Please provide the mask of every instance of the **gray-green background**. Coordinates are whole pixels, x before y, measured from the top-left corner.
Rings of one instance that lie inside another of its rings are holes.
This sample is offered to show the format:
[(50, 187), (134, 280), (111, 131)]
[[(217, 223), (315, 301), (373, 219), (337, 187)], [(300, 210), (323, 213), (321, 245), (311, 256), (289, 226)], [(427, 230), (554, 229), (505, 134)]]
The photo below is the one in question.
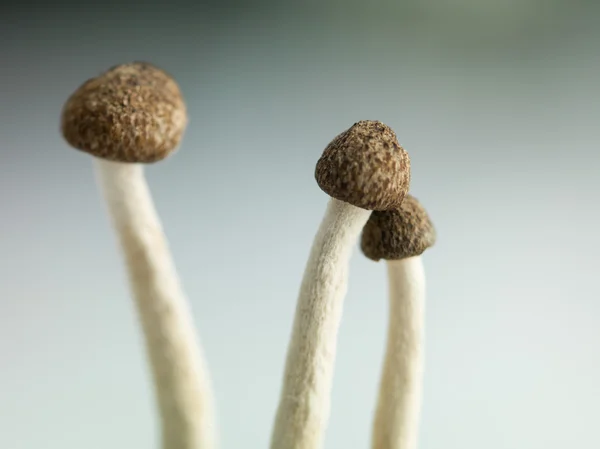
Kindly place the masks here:
[[(190, 124), (180, 151), (166, 162), (149, 167), (146, 171), (203, 339), (217, 394), (222, 449), (267, 448), (299, 283), (310, 245), (328, 199), (313, 180), (314, 163), (329, 140), (359, 119), (379, 119), (393, 127), (412, 158), (412, 191), (427, 207), (439, 231), (438, 245), (424, 255), (429, 284), (426, 370), (421, 449), (590, 449), (600, 447), (598, 420), (600, 413), (600, 235), (600, 154), (600, 9), (594, 2), (525, 0), (374, 2), (244, 2), (240, 0), (137, 5), (122, 3), (2, 3), (0, 24), (0, 449), (128, 449), (157, 447), (156, 420), (141, 340), (116, 246), (94, 183), (90, 158), (67, 147), (57, 131), (62, 102), (84, 80), (117, 63), (143, 59), (158, 64), (176, 76), (189, 104)], [(327, 449), (367, 448), (385, 335), (386, 317), (386, 270), (355, 251), (340, 338)]]

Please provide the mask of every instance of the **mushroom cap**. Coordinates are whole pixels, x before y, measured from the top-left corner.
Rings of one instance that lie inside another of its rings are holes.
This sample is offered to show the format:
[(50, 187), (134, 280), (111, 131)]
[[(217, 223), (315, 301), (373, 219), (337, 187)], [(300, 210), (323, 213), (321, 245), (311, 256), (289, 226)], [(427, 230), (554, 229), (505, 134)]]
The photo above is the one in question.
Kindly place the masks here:
[(400, 207), (394, 210), (373, 212), (363, 229), (361, 241), (361, 249), (365, 256), (372, 260), (377, 261), (381, 259), (390, 260), (398, 260), (420, 255), (428, 248), (434, 245), (436, 240), (436, 231), (427, 212), (417, 199), (411, 195), (407, 195)]
[(113, 67), (102, 74), (83, 83), (69, 98), (63, 108), (61, 119), (61, 131), (66, 141), (75, 148), (101, 158), (113, 161), (137, 163), (152, 163), (163, 159), (176, 150), (181, 140), (187, 124), (186, 106), (177, 83), (166, 73), (153, 65), (142, 62), (134, 62)]
[(325, 149), (316, 166), (315, 177), (320, 188), (333, 198), (349, 203), (357, 207), (369, 210), (387, 210), (399, 207), (408, 191), (410, 182), (410, 160), (408, 154), (399, 143), (393, 130), (379, 121), (360, 121), (333, 139)]

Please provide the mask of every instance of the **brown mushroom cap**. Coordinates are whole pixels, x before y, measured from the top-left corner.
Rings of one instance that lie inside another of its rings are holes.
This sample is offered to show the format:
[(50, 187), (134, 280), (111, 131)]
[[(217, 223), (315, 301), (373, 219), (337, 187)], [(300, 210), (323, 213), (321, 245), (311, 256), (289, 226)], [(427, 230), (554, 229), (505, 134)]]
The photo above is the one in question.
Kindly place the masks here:
[(163, 159), (176, 150), (181, 140), (187, 124), (186, 107), (177, 83), (165, 72), (150, 64), (138, 62), (113, 67), (97, 77), (84, 82), (68, 99), (62, 111), (61, 130), (66, 141), (75, 148), (103, 159), (122, 162), (152, 163)]
[(393, 130), (379, 121), (359, 121), (335, 138), (325, 149), (316, 166), (315, 177), (320, 188), (332, 197), (367, 210), (387, 210), (399, 207), (408, 191), (410, 182), (410, 160), (408, 154), (399, 143)]
[(361, 249), (365, 256), (372, 260), (377, 261), (381, 259), (390, 260), (398, 260), (420, 255), (428, 248), (434, 245), (436, 240), (436, 231), (424, 207), (411, 195), (407, 195), (399, 208), (394, 210), (373, 212), (363, 229), (361, 241)]

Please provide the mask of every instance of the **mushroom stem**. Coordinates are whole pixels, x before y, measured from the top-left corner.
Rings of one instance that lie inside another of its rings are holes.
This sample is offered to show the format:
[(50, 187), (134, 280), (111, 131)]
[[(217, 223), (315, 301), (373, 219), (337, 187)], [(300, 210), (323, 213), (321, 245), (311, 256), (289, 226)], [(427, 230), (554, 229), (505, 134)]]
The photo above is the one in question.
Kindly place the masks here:
[(421, 255), (398, 260), (387, 260), (389, 291), (389, 314), (387, 346), (373, 428), (372, 449), (415, 449), (417, 441), (421, 403), (421, 386), (422, 368), (425, 285), (425, 276)]
[(271, 442), (271, 449), (317, 449), (321, 447), (329, 415), (331, 389), (335, 360), (337, 336), (342, 314), (343, 302), (347, 290), (349, 262), (353, 246), (372, 212), (332, 198), (329, 202), (325, 216), (315, 237), (302, 282), (296, 308), (292, 334), (288, 348), (284, 379)]
[(214, 417), (210, 381), (187, 301), (179, 280), (158, 215), (155, 209), (143, 172), (143, 168), (140, 164), (116, 162), (95, 158), (98, 180), (126, 261), (130, 286), (134, 297), (142, 327), (162, 422), (162, 448), (167, 449), (212, 449), (215, 441)]

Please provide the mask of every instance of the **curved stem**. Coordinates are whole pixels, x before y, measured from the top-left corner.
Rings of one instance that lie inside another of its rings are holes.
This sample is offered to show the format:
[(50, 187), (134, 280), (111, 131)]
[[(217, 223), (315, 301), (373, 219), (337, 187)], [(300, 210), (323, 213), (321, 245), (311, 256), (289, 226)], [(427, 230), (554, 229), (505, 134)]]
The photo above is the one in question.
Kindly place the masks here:
[(352, 249), (371, 212), (331, 198), (324, 218), (316, 235), (306, 267), (297, 303), (293, 328), (288, 351), (282, 390), (271, 442), (271, 449), (317, 449), (321, 447), (329, 415), (331, 387), (334, 369), (338, 329), (340, 324), (344, 299), (347, 289), (347, 276)]
[(211, 389), (208, 372), (196, 334), (187, 301), (179, 280), (158, 215), (155, 209), (143, 172), (142, 166), (96, 159), (97, 176), (116, 232), (125, 257), (130, 285), (134, 297), (144, 336), (155, 387), (162, 425), (163, 449), (212, 449), (215, 441)]
[(372, 449), (415, 449), (417, 441), (421, 403), (424, 304), (425, 296), (425, 278), (421, 256), (387, 262), (389, 286), (389, 316), (387, 346), (373, 428)]

